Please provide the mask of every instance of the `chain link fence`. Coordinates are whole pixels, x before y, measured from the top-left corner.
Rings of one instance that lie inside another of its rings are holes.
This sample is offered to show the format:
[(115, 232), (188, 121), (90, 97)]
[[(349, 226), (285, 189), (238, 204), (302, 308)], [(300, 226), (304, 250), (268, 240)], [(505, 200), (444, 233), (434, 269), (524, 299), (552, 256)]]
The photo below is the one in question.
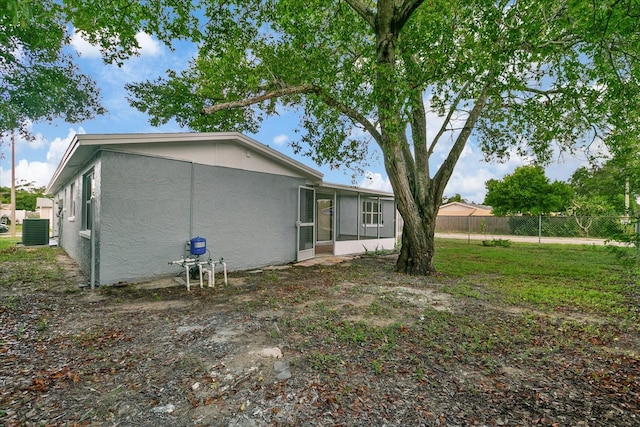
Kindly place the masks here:
[(556, 237), (594, 239), (608, 239), (616, 235), (630, 231), (633, 227), (628, 218), (617, 216), (589, 217), (559, 216), (508, 216), (504, 217), (494, 216), (437, 216), (436, 232), (449, 234), (483, 235), (489, 238), (500, 236), (531, 236), (540, 238), (545, 237)]

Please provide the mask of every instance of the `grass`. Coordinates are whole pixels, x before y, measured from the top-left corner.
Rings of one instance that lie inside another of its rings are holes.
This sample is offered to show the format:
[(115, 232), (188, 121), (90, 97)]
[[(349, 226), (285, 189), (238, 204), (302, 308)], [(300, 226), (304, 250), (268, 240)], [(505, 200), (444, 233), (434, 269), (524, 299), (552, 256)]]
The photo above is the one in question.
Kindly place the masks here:
[(22, 240), (21, 237), (10, 237), (6, 234), (5, 234), (0, 237), (0, 251), (2, 251), (7, 248), (13, 247)]
[(45, 286), (49, 283), (62, 280), (64, 279), (64, 273), (55, 261), (58, 253), (62, 249), (49, 247), (33, 248), (28, 248), (22, 247), (16, 244), (22, 239), (17, 238), (4, 237), (0, 239), (0, 262), (5, 265), (4, 274), (0, 274), (0, 286), (9, 287), (17, 283), (31, 283), (40, 286)]
[(626, 317), (637, 315), (628, 301), (630, 288), (638, 285), (630, 284), (623, 268), (616, 263), (616, 259), (605, 247), (572, 245), (540, 245), (517, 243), (509, 247), (485, 247), (460, 241), (444, 240), (438, 243), (435, 263), (440, 273), (449, 278), (453, 284), (447, 289), (452, 294), (518, 305), (528, 305), (547, 310), (575, 310), (607, 316), (612, 315)]

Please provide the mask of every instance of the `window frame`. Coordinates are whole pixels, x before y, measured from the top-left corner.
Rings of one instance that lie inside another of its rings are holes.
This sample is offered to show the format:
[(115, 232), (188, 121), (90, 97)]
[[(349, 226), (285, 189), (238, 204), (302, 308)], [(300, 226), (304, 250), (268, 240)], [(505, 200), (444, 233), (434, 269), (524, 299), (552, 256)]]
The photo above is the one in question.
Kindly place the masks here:
[(381, 202), (379, 198), (366, 198), (362, 200), (362, 226), (366, 228), (367, 227), (382, 227), (383, 225), (382, 211), (381, 206)]
[(68, 220), (71, 222), (75, 221), (76, 213), (76, 182), (74, 181), (75, 182), (71, 182), (69, 189), (69, 213)]
[(82, 229), (90, 232), (93, 228), (93, 221), (91, 209), (92, 207), (92, 196), (94, 196), (95, 188), (95, 179), (94, 170), (93, 168), (82, 175)]

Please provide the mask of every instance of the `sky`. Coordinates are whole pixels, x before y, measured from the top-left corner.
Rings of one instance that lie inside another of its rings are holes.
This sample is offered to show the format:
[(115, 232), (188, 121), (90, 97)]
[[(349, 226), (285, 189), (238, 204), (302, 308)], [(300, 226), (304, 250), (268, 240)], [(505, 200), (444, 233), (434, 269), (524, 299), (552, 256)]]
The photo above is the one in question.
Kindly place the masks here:
[[(71, 46), (78, 55), (77, 64), (83, 72), (93, 77), (101, 91), (102, 103), (109, 113), (78, 124), (55, 121), (51, 123), (36, 123), (29, 125), (36, 136), (35, 141), (16, 140), (16, 182), (33, 182), (37, 186), (46, 186), (58, 165), (73, 136), (79, 133), (121, 133), (182, 132), (189, 131), (172, 122), (160, 127), (154, 127), (149, 124), (149, 117), (130, 106), (126, 99), (125, 84), (161, 77), (167, 69), (182, 70), (197, 53), (195, 46), (185, 43), (175, 45), (173, 51), (147, 34), (139, 33), (137, 37), (140, 47), (139, 56), (131, 58), (121, 66), (108, 65), (103, 62), (99, 50), (85, 41), (77, 33), (72, 37)], [(284, 111), (278, 116), (264, 121), (258, 133), (249, 136), (323, 173), (325, 182), (346, 185), (356, 185), (391, 192), (391, 186), (380, 155), (373, 150), (365, 175), (354, 176), (351, 170), (332, 170), (327, 166), (317, 165), (310, 158), (294, 154), (289, 144), (299, 121), (295, 111)], [(445, 192), (445, 197), (459, 194), (468, 202), (482, 203), (486, 193), (485, 182), (490, 179), (500, 179), (528, 162), (515, 154), (505, 163), (485, 162), (477, 144), (472, 139), (463, 152)], [(551, 181), (557, 180), (566, 181), (579, 166), (587, 164), (584, 156), (556, 155), (556, 158), (545, 170)], [(10, 138), (5, 138), (0, 146), (0, 186), (8, 188), (11, 184), (11, 157)], [(432, 167), (439, 166), (445, 156), (446, 144), (442, 144), (434, 154)], [(435, 133), (439, 126), (439, 119), (436, 115), (427, 117), (428, 131)]]

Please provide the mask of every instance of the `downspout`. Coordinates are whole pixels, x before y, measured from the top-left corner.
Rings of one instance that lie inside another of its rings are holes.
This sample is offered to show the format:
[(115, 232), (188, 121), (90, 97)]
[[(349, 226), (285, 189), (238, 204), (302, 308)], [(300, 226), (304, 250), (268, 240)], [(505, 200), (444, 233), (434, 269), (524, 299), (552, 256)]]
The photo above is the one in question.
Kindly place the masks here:
[(195, 163), (191, 161), (191, 175), (190, 202), (189, 207), (190, 205), (189, 214), (189, 235), (187, 241), (193, 237), (193, 224), (194, 208), (195, 186)]
[(63, 208), (63, 203), (62, 199), (58, 199), (57, 204), (57, 211), (58, 209), (57, 218), (57, 227), (58, 243), (58, 247), (62, 247), (62, 237), (63, 215), (64, 215)]
[(357, 227), (356, 226), (357, 231), (357, 240), (362, 240), (360, 239), (361, 233), (361, 229), (362, 227), (358, 224), (362, 223), (364, 227), (364, 223), (362, 222), (362, 206), (361, 197), (360, 193), (357, 193), (357, 219), (356, 221)]
[(382, 202), (380, 196), (377, 197), (378, 211), (378, 223), (376, 228), (377, 232), (377, 244), (379, 243), (381, 236), (381, 227), (383, 224), (382, 220), (381, 222), (382, 216)]
[(90, 236), (91, 253), (90, 258), (91, 258), (90, 263), (91, 264), (90, 271), (90, 288), (92, 291), (95, 290), (95, 282), (96, 270), (95, 266), (96, 258), (96, 242), (95, 211), (95, 197), (92, 193), (90, 200), (91, 231)]
[(332, 223), (331, 228), (332, 226), (332, 255), (335, 255), (336, 250), (337, 234), (336, 235), (337, 229), (337, 192), (334, 188), (333, 194), (332, 211), (331, 219)]

